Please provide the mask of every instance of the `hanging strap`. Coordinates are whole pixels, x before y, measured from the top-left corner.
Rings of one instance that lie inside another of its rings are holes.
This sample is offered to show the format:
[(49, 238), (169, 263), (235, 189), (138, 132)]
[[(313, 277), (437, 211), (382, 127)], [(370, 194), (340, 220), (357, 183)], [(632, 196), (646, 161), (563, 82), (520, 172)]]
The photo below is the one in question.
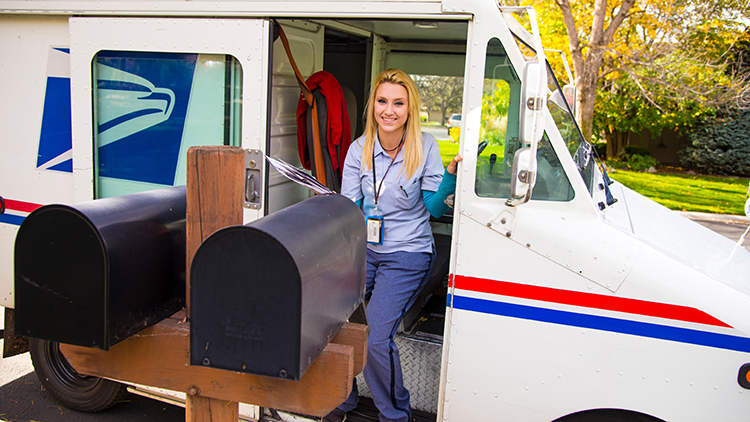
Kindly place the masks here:
[(288, 40), (280, 24), (273, 18), (273, 23), (278, 28), (279, 34), (287, 56), (291, 64), (304, 99), (311, 110), (312, 116), (312, 123), (314, 160), (315, 175), (318, 181), (326, 186), (326, 179), (324, 161), (322, 148), (320, 140), (320, 133), (316, 103), (312, 93), (301, 74), (292, 55)]

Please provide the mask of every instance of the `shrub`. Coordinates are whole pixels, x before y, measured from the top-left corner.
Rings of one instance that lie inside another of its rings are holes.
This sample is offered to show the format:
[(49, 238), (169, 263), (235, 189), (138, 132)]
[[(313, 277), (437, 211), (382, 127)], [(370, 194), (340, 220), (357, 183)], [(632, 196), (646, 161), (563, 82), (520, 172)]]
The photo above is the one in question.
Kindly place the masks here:
[(454, 143), (458, 143), (460, 139), (460, 128), (456, 127), (453, 127), (449, 129), (449, 135), (451, 139)]
[[(656, 166), (657, 162), (644, 147), (626, 147), (626, 149), (615, 158), (606, 160), (605, 164), (609, 167), (621, 169), (626, 169), (636, 171), (645, 171), (652, 167)], [(643, 152), (643, 154), (635, 153), (628, 153), (628, 148), (631, 148), (630, 151), (634, 151)]]
[(707, 122), (693, 128), (687, 136), (691, 144), (679, 153), (681, 165), (711, 174), (744, 175), (750, 175), (750, 109), (726, 117)]
[(603, 142), (595, 142), (594, 141), (593, 146), (596, 152), (597, 156), (603, 159), (606, 155), (606, 146), (607, 144)]
[(624, 148), (624, 153), (629, 156), (634, 155), (646, 156), (650, 156), (651, 155), (650, 151), (646, 148), (641, 146), (635, 145), (629, 145)]

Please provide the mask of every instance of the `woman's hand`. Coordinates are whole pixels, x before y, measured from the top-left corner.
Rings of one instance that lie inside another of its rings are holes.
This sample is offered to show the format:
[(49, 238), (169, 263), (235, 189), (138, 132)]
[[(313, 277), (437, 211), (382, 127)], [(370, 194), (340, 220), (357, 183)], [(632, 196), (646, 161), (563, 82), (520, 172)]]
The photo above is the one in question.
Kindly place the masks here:
[(458, 162), (462, 160), (462, 156), (460, 155), (456, 155), (451, 161), (448, 165), (446, 170), (451, 174), (456, 175), (457, 171)]

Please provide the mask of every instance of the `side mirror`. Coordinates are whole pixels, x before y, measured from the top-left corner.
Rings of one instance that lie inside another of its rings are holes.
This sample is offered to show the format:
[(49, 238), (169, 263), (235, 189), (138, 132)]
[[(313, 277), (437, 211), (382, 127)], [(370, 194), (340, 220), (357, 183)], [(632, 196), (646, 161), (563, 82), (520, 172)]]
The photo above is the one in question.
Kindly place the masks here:
[(523, 71), (522, 88), (522, 100), (520, 118), (520, 138), (522, 145), (527, 143), (528, 147), (521, 148), (515, 152), (511, 175), (511, 198), (506, 201), (506, 206), (515, 206), (523, 204), (530, 200), (536, 179), (537, 165), (536, 156), (538, 143), (542, 138), (544, 131), (544, 112), (547, 94), (546, 70), (540, 61), (530, 61), (525, 63)]
[(530, 200), (535, 182), (537, 170), (537, 164), (536, 160), (532, 160), (532, 148), (526, 147), (516, 151), (512, 168), (511, 177), (511, 197), (506, 203), (506, 205), (513, 206), (519, 205), (527, 202)]
[(565, 85), (563, 88), (563, 93), (567, 102), (570, 107), (571, 112), (575, 113), (576, 91), (576, 87), (573, 85)]
[(546, 102), (547, 93), (546, 70), (541, 62), (535, 61), (529, 61), (524, 64), (522, 84), (522, 101), (520, 117), (520, 139), (522, 143), (533, 145), (541, 139), (544, 128), (544, 110)]

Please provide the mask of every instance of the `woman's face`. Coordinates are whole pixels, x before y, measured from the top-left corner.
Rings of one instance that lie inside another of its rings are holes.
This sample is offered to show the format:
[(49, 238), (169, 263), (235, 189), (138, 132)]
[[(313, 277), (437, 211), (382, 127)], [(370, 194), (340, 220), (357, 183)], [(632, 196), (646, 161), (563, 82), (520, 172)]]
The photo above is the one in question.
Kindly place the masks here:
[(387, 82), (380, 84), (375, 94), (374, 111), (374, 116), (381, 132), (382, 133), (396, 133), (400, 136), (408, 118), (409, 110), (408, 92), (402, 85)]

